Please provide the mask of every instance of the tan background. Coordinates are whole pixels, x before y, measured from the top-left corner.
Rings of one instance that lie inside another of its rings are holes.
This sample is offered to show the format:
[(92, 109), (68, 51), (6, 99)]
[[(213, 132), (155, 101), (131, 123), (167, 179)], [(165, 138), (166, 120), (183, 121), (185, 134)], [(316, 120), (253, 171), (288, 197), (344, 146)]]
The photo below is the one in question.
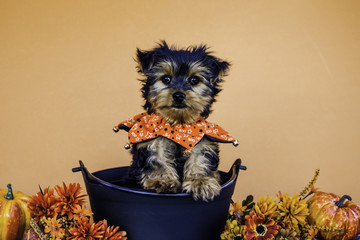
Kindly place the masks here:
[(83, 182), (81, 174), (71, 172), (81, 158), (91, 171), (130, 164), (130, 154), (122, 148), (127, 138), (125, 133), (113, 134), (112, 126), (142, 111), (142, 103), (134, 60), (136, 46), (147, 50), (162, 38), (181, 47), (206, 42), (218, 56), (233, 62), (231, 70), (209, 120), (219, 124), (240, 140), (240, 146), (222, 145), (220, 169), (227, 171), (236, 158), (241, 157), (248, 170), (239, 176), (234, 199), (241, 200), (248, 194), (274, 196), (278, 190), (294, 194), (302, 190), (311, 178), (316, 168), (321, 168), (321, 173), (317, 186), (326, 191), (351, 194), (356, 202), (360, 203), (359, 177), (360, 157), (360, 1), (193, 1), (94, 1), (54, 1), (36, 0), (28, 1), (0, 0), (0, 7), (0, 186), (5, 189), (7, 183), (12, 183), (14, 188), (30, 195), (37, 193), (39, 183), (43, 187), (69, 182)]

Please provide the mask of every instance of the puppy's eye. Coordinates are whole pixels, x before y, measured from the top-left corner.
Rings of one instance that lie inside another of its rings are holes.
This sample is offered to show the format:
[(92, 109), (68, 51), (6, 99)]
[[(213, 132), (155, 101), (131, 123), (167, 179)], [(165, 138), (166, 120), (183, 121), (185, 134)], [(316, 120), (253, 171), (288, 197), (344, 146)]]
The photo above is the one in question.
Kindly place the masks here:
[(169, 85), (171, 81), (171, 77), (166, 75), (167, 76), (163, 76), (161, 79), (162, 81), (165, 85)]
[(189, 83), (193, 86), (197, 85), (200, 81), (200, 79), (198, 77), (194, 76), (193, 76), (189, 78)]

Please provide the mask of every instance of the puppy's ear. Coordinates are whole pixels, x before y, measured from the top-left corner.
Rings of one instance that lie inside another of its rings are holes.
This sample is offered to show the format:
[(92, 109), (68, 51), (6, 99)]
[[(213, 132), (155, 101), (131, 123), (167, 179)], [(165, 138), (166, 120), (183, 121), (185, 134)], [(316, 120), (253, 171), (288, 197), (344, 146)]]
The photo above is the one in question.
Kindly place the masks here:
[(211, 80), (212, 83), (217, 83), (221, 82), (223, 77), (226, 76), (231, 64), (229, 62), (218, 59), (214, 57), (213, 56), (211, 67), (211, 71), (212, 75)]
[(137, 52), (137, 58), (136, 60), (138, 64), (138, 71), (146, 75), (152, 67), (154, 63), (154, 59), (156, 52), (154, 51), (141, 51), (138, 47)]

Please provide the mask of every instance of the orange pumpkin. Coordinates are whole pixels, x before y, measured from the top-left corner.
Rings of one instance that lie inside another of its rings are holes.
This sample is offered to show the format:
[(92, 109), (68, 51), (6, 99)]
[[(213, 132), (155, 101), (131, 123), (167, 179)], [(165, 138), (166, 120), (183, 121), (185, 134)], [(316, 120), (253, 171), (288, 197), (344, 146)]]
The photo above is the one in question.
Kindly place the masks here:
[(310, 214), (308, 218), (310, 224), (331, 229), (343, 229), (343, 232), (335, 231), (320, 231), (321, 236), (325, 239), (330, 240), (330, 239), (337, 240), (345, 240), (354, 238), (358, 234), (360, 233), (360, 206), (353, 203), (351, 197), (347, 195), (341, 197), (332, 193), (317, 192), (307, 201), (308, 205)]
[(28, 210), (27, 205), (31, 198), (18, 191), (13, 192), (10, 184), (7, 184), (8, 189), (1, 189), (0, 192), (0, 240), (15, 240), (22, 239), (25, 230), (29, 228), (30, 224), (30, 213)]

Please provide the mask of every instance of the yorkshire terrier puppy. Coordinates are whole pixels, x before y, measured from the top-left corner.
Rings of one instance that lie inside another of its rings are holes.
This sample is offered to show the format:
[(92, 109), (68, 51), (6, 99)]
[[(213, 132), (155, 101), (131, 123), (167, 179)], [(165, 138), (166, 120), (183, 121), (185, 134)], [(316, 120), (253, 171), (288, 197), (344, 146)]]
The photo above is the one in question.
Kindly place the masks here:
[(205, 121), (211, 112), (211, 107), (215, 100), (216, 95), (220, 92), (219, 84), (228, 71), (230, 64), (212, 55), (208, 48), (204, 45), (180, 49), (168, 46), (164, 40), (157, 47), (148, 51), (137, 50), (138, 71), (144, 76), (142, 89), (142, 95), (145, 100), (144, 109), (147, 111), (117, 125), (114, 130), (123, 129), (129, 131), (129, 140), (132, 145), (133, 162), (130, 168), (129, 177), (137, 182), (146, 189), (153, 189), (159, 192), (188, 192), (196, 199), (207, 201), (211, 200), (220, 193), (221, 188), (217, 169), (219, 162), (219, 151), (218, 142), (232, 142), (237, 144), (232, 137), (219, 126)]

